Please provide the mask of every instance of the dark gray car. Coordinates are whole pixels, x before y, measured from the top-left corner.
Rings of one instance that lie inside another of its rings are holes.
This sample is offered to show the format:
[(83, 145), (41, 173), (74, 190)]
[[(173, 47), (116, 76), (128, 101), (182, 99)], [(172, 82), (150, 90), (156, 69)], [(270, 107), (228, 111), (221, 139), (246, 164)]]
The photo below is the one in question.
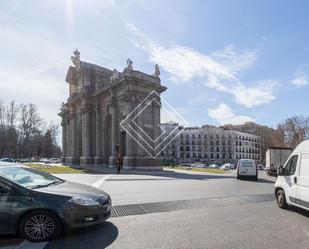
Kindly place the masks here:
[(63, 180), (44, 172), (39, 171), (22, 165), (6, 163), (0, 163), (0, 233), (8, 234), (11, 233), (18, 233), (23, 237), (31, 241), (45, 241), (56, 238), (61, 233), (69, 229), (101, 223), (109, 218), (111, 210), (111, 199), (109, 195), (99, 189), (89, 186)]

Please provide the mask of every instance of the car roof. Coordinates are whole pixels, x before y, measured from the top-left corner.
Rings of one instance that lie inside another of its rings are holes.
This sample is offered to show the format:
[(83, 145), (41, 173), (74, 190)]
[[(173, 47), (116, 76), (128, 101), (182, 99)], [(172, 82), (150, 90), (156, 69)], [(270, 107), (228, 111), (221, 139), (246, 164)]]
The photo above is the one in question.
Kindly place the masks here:
[(295, 153), (296, 151), (296, 153), (309, 152), (309, 140), (304, 140), (306, 141), (301, 142), (295, 149), (293, 152)]

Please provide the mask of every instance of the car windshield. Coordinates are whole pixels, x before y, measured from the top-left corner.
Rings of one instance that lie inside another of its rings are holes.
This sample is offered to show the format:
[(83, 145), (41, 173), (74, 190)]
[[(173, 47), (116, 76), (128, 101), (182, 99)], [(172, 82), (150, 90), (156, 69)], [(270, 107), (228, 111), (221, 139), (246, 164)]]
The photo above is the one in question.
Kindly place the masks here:
[(27, 188), (33, 189), (36, 188), (45, 187), (51, 185), (62, 183), (63, 181), (47, 173), (35, 170), (31, 168), (23, 167), (0, 167), (0, 176), (1, 176), (14, 182)]

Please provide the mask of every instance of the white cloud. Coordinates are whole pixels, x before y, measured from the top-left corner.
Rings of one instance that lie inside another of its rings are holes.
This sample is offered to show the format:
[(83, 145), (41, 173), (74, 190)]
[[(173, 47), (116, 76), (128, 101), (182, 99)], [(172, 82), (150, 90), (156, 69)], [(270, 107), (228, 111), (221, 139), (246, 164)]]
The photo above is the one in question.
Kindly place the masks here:
[(232, 124), (236, 125), (238, 124), (242, 124), (249, 121), (255, 122), (255, 119), (248, 116), (236, 115), (231, 108), (224, 103), (221, 103), (220, 105), (212, 109), (208, 109), (208, 114), (211, 118), (215, 120), (221, 125), (228, 124)]
[(257, 50), (250, 50), (238, 51), (234, 46), (230, 45), (209, 55), (201, 53), (191, 48), (182, 46), (174, 45), (170, 47), (164, 47), (158, 44), (136, 28), (135, 26), (129, 24), (128, 27), (133, 34), (135, 38), (132, 42), (137, 48), (141, 48), (150, 54), (150, 61), (159, 64), (164, 70), (170, 74), (172, 79), (181, 83), (190, 83), (191, 79), (198, 78), (205, 79), (205, 85), (210, 88), (227, 93), (232, 95), (237, 103), (246, 107), (252, 107), (271, 102), (275, 97), (275, 88), (278, 83), (276, 80), (262, 80), (248, 84), (242, 83), (240, 77), (244, 70), (251, 68), (256, 60), (257, 54)]
[(296, 86), (298, 88), (302, 87), (309, 84), (309, 78), (304, 72), (300, 71), (295, 74), (295, 78), (292, 80), (292, 84)]

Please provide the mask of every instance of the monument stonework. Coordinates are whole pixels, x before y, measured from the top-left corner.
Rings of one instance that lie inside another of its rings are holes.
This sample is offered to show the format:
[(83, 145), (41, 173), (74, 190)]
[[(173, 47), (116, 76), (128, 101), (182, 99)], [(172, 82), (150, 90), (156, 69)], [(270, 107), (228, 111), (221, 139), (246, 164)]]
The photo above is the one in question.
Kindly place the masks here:
[(150, 156), (138, 143), (139, 135), (129, 135), (126, 131), (120, 124), (126, 117), (130, 113), (153, 91), (157, 93), (156, 101), (150, 103), (146, 103), (142, 113), (134, 120), (139, 129), (145, 130), (148, 136), (154, 139), (160, 135), (160, 94), (167, 89), (161, 85), (159, 66), (155, 65), (155, 71), (153, 75), (146, 74), (133, 69), (133, 62), (128, 58), (127, 65), (122, 72), (118, 72), (116, 69), (112, 70), (90, 63), (80, 60), (80, 54), (77, 49), (71, 58), (74, 66), (70, 66), (67, 73), (66, 80), (69, 84), (69, 90), (70, 94), (67, 102), (62, 104), (60, 115), (62, 119), (62, 146), (63, 152), (62, 159), (63, 163), (69, 165), (114, 167), (119, 163), (123, 168), (134, 169), (157, 169), (161, 168), (161, 160)]

